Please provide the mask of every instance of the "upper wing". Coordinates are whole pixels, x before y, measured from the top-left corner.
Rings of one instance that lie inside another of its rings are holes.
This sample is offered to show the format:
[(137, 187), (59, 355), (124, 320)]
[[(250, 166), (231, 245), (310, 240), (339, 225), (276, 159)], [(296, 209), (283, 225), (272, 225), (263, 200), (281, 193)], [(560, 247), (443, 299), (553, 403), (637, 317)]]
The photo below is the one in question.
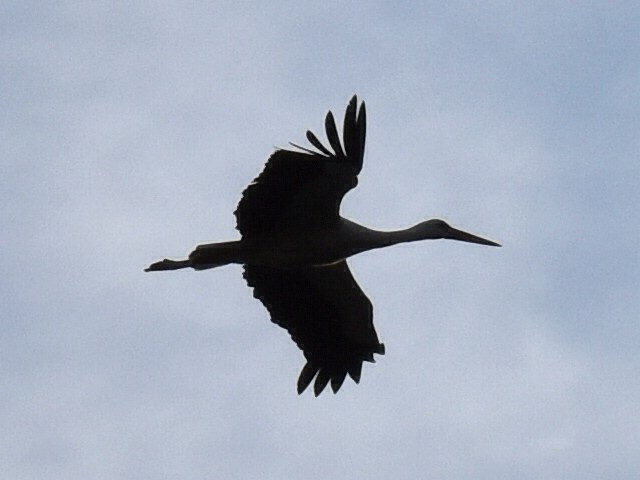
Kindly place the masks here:
[(343, 150), (332, 113), (328, 112), (325, 121), (326, 134), (333, 152), (324, 146), (311, 131), (307, 131), (307, 138), (317, 151), (294, 145), (302, 151), (279, 149), (269, 159), (263, 171), (245, 190), (236, 210), (237, 228), (244, 237), (260, 235), (274, 229), (290, 229), (303, 228), (307, 225), (321, 226), (330, 225), (338, 220), (340, 203), (346, 192), (357, 185), (357, 176), (362, 168), (366, 131), (366, 112), (364, 102), (358, 108), (355, 94), (346, 108), (343, 131), (344, 149)]
[(330, 381), (334, 393), (338, 391), (348, 373), (355, 382), (359, 382), (363, 361), (374, 362), (373, 354), (384, 354), (384, 345), (379, 342), (372, 320), (372, 304), (355, 281), (345, 261), (333, 265), (297, 270), (282, 270), (256, 265), (244, 265), (244, 276), (250, 286), (254, 288), (254, 296), (262, 302), (270, 313), (273, 322), (288, 330), (292, 338), (303, 352), (307, 360), (298, 380), (298, 393), (302, 393), (316, 376), (313, 393), (318, 396)]

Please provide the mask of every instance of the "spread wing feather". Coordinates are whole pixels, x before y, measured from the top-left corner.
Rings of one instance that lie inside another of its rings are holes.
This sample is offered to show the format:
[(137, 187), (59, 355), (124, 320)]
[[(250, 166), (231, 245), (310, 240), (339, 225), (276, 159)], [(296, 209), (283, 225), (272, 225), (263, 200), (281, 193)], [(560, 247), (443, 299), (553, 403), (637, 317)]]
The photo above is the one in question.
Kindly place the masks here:
[[(325, 121), (325, 128), (328, 140), (335, 153), (334, 156), (341, 158), (345, 157), (340, 141), (336, 125), (335, 120), (331, 111), (329, 111), (326, 116)], [(347, 121), (347, 116), (345, 116), (345, 121)]]
[(308, 130), (307, 129), (306, 136), (306, 137), (311, 144), (326, 156), (331, 157), (332, 153), (322, 144), (312, 131)]
[(307, 139), (319, 152), (300, 146), (300, 151), (279, 149), (270, 157), (263, 171), (245, 190), (236, 210), (237, 228), (244, 237), (258, 236), (275, 229), (302, 229), (308, 226), (320, 227), (330, 225), (338, 221), (340, 203), (346, 193), (357, 185), (357, 177), (362, 167), (366, 129), (366, 112), (364, 103), (357, 109), (357, 97), (353, 96), (347, 108), (343, 129), (344, 152), (341, 144), (333, 116), (329, 111), (325, 120), (325, 130), (333, 153), (319, 141), (311, 131), (307, 131)]
[(358, 384), (360, 378), (363, 361), (374, 362), (373, 354), (384, 354), (384, 345), (379, 342), (372, 320), (372, 305), (353, 277), (345, 261), (334, 265), (296, 270), (283, 270), (257, 265), (244, 265), (244, 276), (247, 282), (254, 290), (254, 296), (262, 302), (270, 313), (272, 321), (288, 331), (294, 341), (303, 352), (307, 362), (300, 374), (298, 381), (298, 392), (302, 393), (315, 379), (314, 392), (317, 397), (330, 382), (333, 392), (339, 390), (347, 374)]

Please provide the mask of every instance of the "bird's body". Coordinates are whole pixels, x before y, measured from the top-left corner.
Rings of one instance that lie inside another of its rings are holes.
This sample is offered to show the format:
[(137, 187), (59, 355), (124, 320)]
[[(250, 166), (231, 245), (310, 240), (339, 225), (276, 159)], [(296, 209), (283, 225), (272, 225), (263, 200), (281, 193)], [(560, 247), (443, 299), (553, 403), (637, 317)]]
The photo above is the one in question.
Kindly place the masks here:
[(435, 219), (426, 221), (404, 230), (389, 232), (373, 230), (341, 217), (339, 213), (340, 203), (345, 193), (357, 185), (357, 176), (362, 167), (366, 126), (366, 116), (364, 102), (358, 110), (357, 99), (354, 95), (347, 108), (343, 129), (344, 151), (340, 141), (332, 114), (327, 114), (325, 128), (333, 152), (328, 149), (309, 130), (306, 137), (318, 151), (296, 146), (300, 151), (279, 149), (272, 155), (263, 171), (246, 189), (236, 211), (237, 227), (242, 236), (241, 240), (200, 245), (184, 260), (162, 260), (151, 265), (146, 271), (169, 270), (190, 267), (199, 270), (212, 268), (232, 263), (244, 265), (244, 277), (270, 313), (273, 322), (288, 330), (294, 340), (303, 351), (307, 360), (298, 380), (298, 393), (302, 392), (315, 378), (314, 391), (317, 396), (330, 381), (334, 393), (339, 389), (347, 373), (358, 383), (363, 361), (374, 361), (373, 354), (384, 354), (384, 345), (379, 342), (372, 321), (372, 304), (354, 280), (345, 259), (361, 252), (405, 242), (428, 239), (447, 238), (494, 246), (499, 244), (453, 228), (441, 220)]
[[(227, 259), (229, 263), (262, 265), (277, 268), (293, 269), (310, 266), (323, 266), (335, 263), (363, 250), (357, 239), (365, 240), (368, 229), (346, 219), (341, 219), (335, 224), (327, 227), (297, 231), (293, 230), (272, 232), (252, 238), (243, 239), (231, 244), (234, 250), (231, 257)], [(199, 245), (189, 257), (196, 263), (208, 263), (208, 258), (214, 257), (220, 253), (219, 244)]]
[(370, 229), (345, 218), (341, 218), (334, 224), (323, 228), (271, 232), (254, 238), (242, 239), (237, 241), (199, 245), (188, 257), (194, 268), (208, 268), (229, 263), (262, 265), (276, 268), (291, 269), (311, 266), (320, 267), (334, 264), (361, 252), (405, 242), (422, 239), (410, 229), (399, 232), (395, 231), (385, 232)]

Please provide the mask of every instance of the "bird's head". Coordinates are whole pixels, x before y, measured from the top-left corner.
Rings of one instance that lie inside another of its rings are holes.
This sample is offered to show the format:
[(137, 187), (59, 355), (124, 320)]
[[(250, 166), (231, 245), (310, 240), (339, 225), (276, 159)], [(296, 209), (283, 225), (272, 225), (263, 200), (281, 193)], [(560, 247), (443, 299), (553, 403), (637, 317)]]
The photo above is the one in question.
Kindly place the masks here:
[(448, 239), (462, 241), (479, 244), (493, 246), (501, 246), (500, 244), (457, 229), (440, 219), (430, 219), (419, 224), (414, 227), (417, 233), (421, 238), (428, 239)]

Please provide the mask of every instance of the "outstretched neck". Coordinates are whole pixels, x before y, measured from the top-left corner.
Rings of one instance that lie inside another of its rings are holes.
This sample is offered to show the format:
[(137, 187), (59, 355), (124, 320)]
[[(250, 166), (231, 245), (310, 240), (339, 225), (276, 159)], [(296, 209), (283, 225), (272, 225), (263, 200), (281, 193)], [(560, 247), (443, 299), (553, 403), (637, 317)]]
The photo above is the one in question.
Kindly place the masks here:
[(366, 247), (362, 250), (367, 250), (387, 247), (401, 243), (412, 242), (436, 237), (428, 237), (423, 230), (419, 228), (419, 224), (406, 229), (391, 231), (387, 231), (369, 230), (366, 241)]

